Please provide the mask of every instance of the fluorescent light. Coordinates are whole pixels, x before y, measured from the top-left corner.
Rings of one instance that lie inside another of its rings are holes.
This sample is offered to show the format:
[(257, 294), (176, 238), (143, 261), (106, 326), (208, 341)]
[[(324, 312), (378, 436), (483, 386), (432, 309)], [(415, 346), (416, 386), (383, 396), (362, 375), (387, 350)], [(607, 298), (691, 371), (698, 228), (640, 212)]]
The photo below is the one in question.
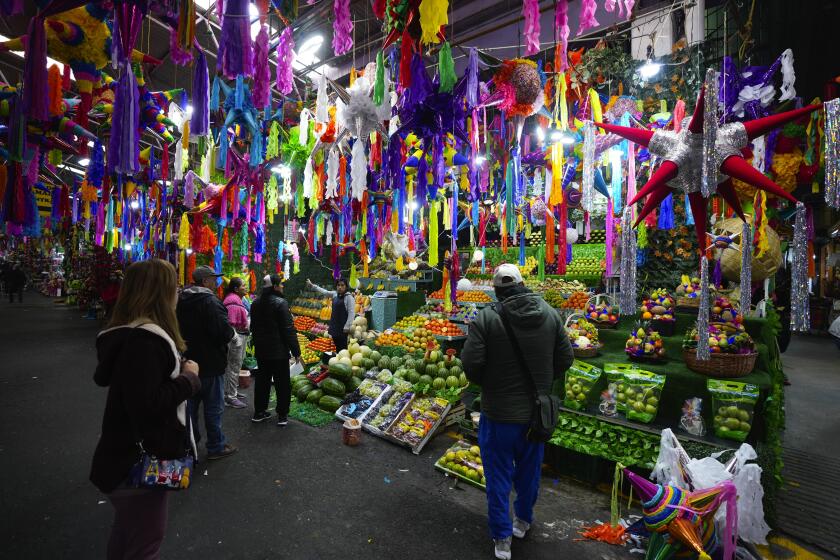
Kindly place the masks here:
[(412, 271), (417, 269), (418, 267), (418, 265), (416, 261), (412, 260), (413, 261), (409, 262), (408, 267)]
[(259, 17), (259, 11), (256, 5), (252, 3), (250, 4), (249, 5), (249, 14), (251, 18), (255, 18)]
[(658, 74), (661, 68), (661, 64), (648, 60), (645, 64), (638, 69), (640, 76), (644, 79), (649, 79), (653, 77)]
[(293, 66), (293, 68), (299, 70), (321, 61), (317, 54), (324, 42), (324, 37), (319, 34), (306, 38), (297, 50)]
[(204, 10), (207, 10), (213, 2), (213, 0), (194, 0), (195, 5), (199, 7)]
[(126, 243), (124, 246), (124, 251), (127, 252), (131, 252), (132, 248), (132, 246), (130, 243)]
[(85, 176), (86, 174), (85, 172), (77, 168), (73, 167), (71, 167), (63, 164), (59, 166), (59, 168), (60, 169), (66, 170), (81, 176)]
[(78, 163), (80, 166), (85, 167), (89, 165), (90, 161), (88, 158), (84, 158), (80, 160), (79, 159)]

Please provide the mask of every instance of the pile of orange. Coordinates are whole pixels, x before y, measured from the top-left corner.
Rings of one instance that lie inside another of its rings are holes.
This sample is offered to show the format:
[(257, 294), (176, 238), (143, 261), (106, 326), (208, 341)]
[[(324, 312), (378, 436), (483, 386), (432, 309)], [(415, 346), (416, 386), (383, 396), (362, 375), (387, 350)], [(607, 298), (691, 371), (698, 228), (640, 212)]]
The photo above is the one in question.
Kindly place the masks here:
[(471, 291), (458, 292), (457, 297), (458, 302), (484, 303), (492, 302), (492, 299), (486, 292), (478, 290), (469, 290)]
[(460, 336), (464, 334), (459, 327), (453, 323), (445, 319), (434, 319), (427, 322), (424, 328), (435, 335), (444, 336)]
[(336, 349), (334, 343), (332, 339), (327, 337), (320, 337), (311, 341), (306, 347), (317, 352), (334, 352)]
[(384, 332), (378, 336), (375, 343), (380, 346), (406, 346), (408, 339), (404, 334), (397, 332)]
[(295, 328), (299, 331), (308, 331), (314, 326), (316, 322), (314, 318), (302, 316), (296, 316), (293, 321)]
[(428, 329), (424, 327), (419, 327), (414, 329), (408, 337), (408, 341), (404, 344), (410, 353), (417, 350), (424, 350), (428, 348), (428, 344), (431, 342), (434, 348), (439, 348), (439, 345), (434, 337), (434, 334)]
[(576, 292), (570, 296), (562, 305), (563, 308), (573, 309), (580, 310), (585, 309), (590, 296), (587, 292)]

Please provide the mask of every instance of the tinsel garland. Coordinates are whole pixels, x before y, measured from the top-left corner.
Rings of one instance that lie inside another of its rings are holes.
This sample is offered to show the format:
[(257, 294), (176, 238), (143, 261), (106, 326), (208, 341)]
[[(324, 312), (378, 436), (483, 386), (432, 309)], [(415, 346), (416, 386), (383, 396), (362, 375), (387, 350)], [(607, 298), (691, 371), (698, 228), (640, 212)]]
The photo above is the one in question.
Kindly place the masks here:
[(709, 267), (707, 258), (704, 254), (701, 260), (701, 273), (700, 277), (701, 285), (700, 299), (698, 311), (697, 324), (698, 342), (696, 352), (696, 358), (699, 360), (706, 360), (710, 359), (709, 335), (709, 314), (710, 310), (709, 295)]
[(808, 249), (806, 215), (806, 210), (803, 202), (797, 202), (792, 245), (793, 255), (793, 262), (791, 272), (791, 329), (796, 332), (808, 332), (810, 328), (810, 312), (808, 280)]
[(438, 55), (439, 88), (439, 92), (447, 93), (451, 92), (457, 80), (449, 41), (443, 43)]
[(334, 0), (334, 20), (333, 27), (334, 33), (332, 43), (335, 55), (339, 56), (348, 52), (352, 49), (353, 45), (352, 33), (353, 29), (353, 24), (350, 11), (350, 0)]
[(703, 101), (704, 105), (703, 122), (703, 140), (701, 192), (704, 198), (708, 198), (715, 192), (717, 183), (719, 165), (716, 161), (715, 149), (718, 127), (718, 104), (716, 72), (713, 68), (708, 68), (706, 72)]
[(540, 52), (540, 13), (538, 0), (523, 0), (524, 36), (526, 49), (525, 56), (530, 56)]
[(621, 237), (620, 289), (619, 306), (622, 313), (632, 314), (636, 308), (636, 295), (637, 285), (636, 262), (637, 242), (635, 233), (633, 229), (631, 208), (627, 207), (624, 211), (621, 223), (622, 230)]
[(436, 44), (440, 42), (438, 35), (441, 27), (448, 24), (448, 0), (422, 0), (419, 6), (419, 10), (421, 31), (421, 43), (426, 44)]
[(825, 151), (824, 155), (825, 165), (825, 203), (835, 209), (840, 209), (840, 97), (826, 102), (824, 106), (825, 116)]
[(270, 91), (269, 40), (268, 28), (263, 24), (256, 38), (254, 52), (254, 79), (252, 91), (252, 100), (254, 107), (261, 110), (271, 104)]
[(581, 191), (581, 206), (585, 212), (592, 212), (594, 209), (594, 181), (595, 159), (595, 141), (594, 126), (590, 123), (585, 123), (584, 128), (583, 157)]
[(751, 281), (752, 249), (752, 234), (750, 225), (745, 221), (742, 225), (742, 229), (740, 245), (741, 251), (740, 290), (740, 308), (742, 315), (746, 316), (750, 308), (752, 296)]
[(277, 89), (284, 95), (288, 95), (292, 92), (294, 85), (293, 67), (296, 55), (294, 50), (295, 45), (291, 26), (287, 26), (280, 35), (276, 50), (277, 57), (276, 84)]
[(694, 219), (689, 200), (687, 194), (684, 197), (685, 220), (685, 225), (694, 225)]

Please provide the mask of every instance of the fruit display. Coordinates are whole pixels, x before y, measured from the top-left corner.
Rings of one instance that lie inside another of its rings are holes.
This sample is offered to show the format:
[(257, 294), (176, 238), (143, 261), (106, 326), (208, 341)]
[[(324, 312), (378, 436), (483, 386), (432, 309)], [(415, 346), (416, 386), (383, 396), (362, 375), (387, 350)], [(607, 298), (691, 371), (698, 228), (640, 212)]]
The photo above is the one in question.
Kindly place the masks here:
[(448, 401), (436, 397), (432, 398), (415, 398), (388, 429), (386, 434), (398, 442), (403, 443), (411, 447), (414, 452), (419, 452), (428, 435), (441, 423), (449, 409), (450, 405)]
[(413, 398), (414, 394), (412, 391), (401, 393), (393, 391), (387, 399), (381, 399), (370, 411), (363, 419), (363, 429), (379, 434), (387, 430)]
[(309, 342), (306, 347), (314, 351), (322, 353), (325, 352), (335, 352), (336, 348), (334, 343), (332, 339), (328, 337), (318, 337)]
[(308, 348), (301, 346), (301, 357), (304, 364), (311, 364), (316, 363), (321, 359), (318, 353)]
[(537, 246), (541, 245), (542, 241), (542, 234), (541, 229), (533, 228), (530, 234), (526, 238), (526, 245), (531, 246)]
[(734, 327), (739, 330), (743, 330), (743, 316), (733, 305), (728, 298), (719, 295), (715, 300), (710, 310), (710, 322), (725, 323)]
[[(626, 384), (624, 381), (625, 374), (639, 369), (635, 364), (619, 363), (604, 363), (604, 370), (607, 380), (608, 386), (607, 390), (612, 396), (615, 402), (615, 412), (622, 413), (626, 412), (627, 405), (626, 392)], [(625, 398), (619, 399), (618, 397), (619, 393), (623, 393)]]
[(353, 418), (361, 421), (368, 411), (372, 408), (374, 404), (381, 395), (386, 399), (390, 394), (390, 390), (389, 385), (365, 378), (357, 388), (343, 399), (343, 404), (336, 412), (336, 416), (341, 419), (345, 420)]
[(370, 297), (357, 292), (355, 295), (355, 313), (358, 315), (362, 315), (371, 308), (371, 304)]
[(353, 319), (349, 334), (350, 337), (358, 341), (366, 342), (373, 339), (373, 334), (368, 331), (368, 324), (367, 319), (363, 316), (358, 316)]
[(445, 319), (433, 319), (426, 322), (423, 328), (434, 335), (447, 337), (460, 336), (464, 336), (464, 331), (457, 325)]
[(575, 410), (581, 410), (585, 408), (592, 392), (602, 373), (600, 369), (587, 363), (575, 359), (572, 365), (566, 372), (565, 377), (565, 384), (564, 405)]
[(603, 258), (589, 257), (585, 257), (581, 258), (575, 258), (566, 266), (566, 275), (587, 276), (597, 276), (603, 273), (605, 266)]
[(463, 441), (459, 441), (445, 452), (435, 463), (435, 467), (441, 470), (459, 478), (471, 484), (476, 485), (482, 488), (486, 488), (486, 481), (479, 447)]
[(296, 316), (293, 321), (295, 328), (298, 332), (306, 332), (310, 330), (316, 323), (315, 319), (310, 317), (302, 316)]
[(382, 347), (392, 347), (405, 346), (408, 341), (408, 339), (403, 333), (395, 331), (389, 329), (380, 334), (375, 340), (375, 344)]
[(466, 323), (469, 323), (475, 320), (478, 314), (478, 308), (473, 304), (468, 304), (460, 306), (455, 306), (458, 308), (453, 310), (449, 317), (451, 321)]
[(678, 297), (682, 297), (694, 299), (700, 297), (701, 288), (700, 279), (696, 277), (691, 278), (687, 275), (682, 275), (680, 284), (676, 287), (675, 292)]
[(517, 264), (517, 268), (518, 267), (522, 276), (525, 277), (532, 274), (537, 269), (538, 263), (537, 259), (532, 256), (528, 256), (526, 259), (524, 264), (522, 265)]
[(439, 349), (439, 344), (431, 331), (424, 327), (417, 327), (406, 333), (408, 339), (405, 345), (407, 351), (411, 353), (427, 349), (430, 345), (434, 349)]
[(392, 327), (392, 329), (402, 331), (423, 326), (428, 320), (426, 317), (414, 314), (402, 318), (395, 323)]
[(328, 321), (331, 316), (332, 304), (331, 299), (323, 296), (310, 288), (305, 288), (296, 299), (291, 302), (290, 310), (293, 315), (307, 317), (324, 321)]
[(326, 336), (328, 332), (328, 326), (324, 323), (316, 322), (309, 330), (310, 333), (321, 336)]
[(581, 291), (586, 291), (586, 286), (581, 282), (577, 280), (567, 280), (555, 278), (547, 278), (541, 282), (535, 278), (524, 279), (526, 286), (540, 292), (546, 292), (553, 289), (561, 294), (572, 294)]
[(711, 379), (707, 380), (707, 388), (712, 397), (713, 423), (715, 434), (719, 437), (743, 442), (746, 440), (752, 427), (754, 408), (759, 396), (758, 388), (754, 385), (739, 382)]
[[(754, 352), (754, 343), (751, 337), (744, 331), (725, 324), (710, 324), (708, 333), (710, 350), (712, 353), (731, 354), (750, 354)], [(696, 326), (687, 332), (683, 341), (683, 348), (688, 349), (696, 349), (698, 338)]]
[[(468, 290), (466, 291), (458, 290), (456, 296), (457, 301), (461, 302), (480, 303), (488, 303), (493, 301), (493, 299), (486, 291), (478, 290)], [(428, 297), (432, 299), (444, 299), (445, 294), (443, 288), (431, 293)]]
[(566, 327), (566, 330), (573, 348), (588, 349), (599, 346), (598, 331), (594, 324), (581, 317), (576, 319), (572, 319)]
[(614, 326), (619, 322), (620, 315), (618, 306), (612, 304), (607, 297), (602, 297), (596, 296), (593, 302), (588, 304), (586, 308), (586, 317), (597, 325), (606, 326)]
[(616, 395), (617, 402), (625, 404), (626, 418), (645, 423), (651, 423), (655, 418), (657, 413), (663, 387), (665, 383), (665, 376), (642, 370), (626, 370), (623, 376), (623, 381), (618, 384)]
[(665, 289), (657, 289), (652, 292), (649, 297), (645, 298), (642, 302), (640, 309), (641, 319), (645, 320), (666, 321), (670, 322), (675, 320), (674, 311), (675, 303), (673, 298), (669, 295)]
[(636, 327), (632, 332), (625, 344), (625, 351), (631, 359), (650, 360), (665, 360), (665, 349), (663, 340), (660, 334), (652, 329), (648, 324), (641, 325), (637, 323)]
[(546, 302), (552, 307), (557, 308), (562, 308), (566, 300), (560, 291), (552, 289), (544, 292), (543, 296)]
[(562, 305), (563, 308), (569, 309), (582, 310), (586, 308), (590, 296), (587, 292), (581, 291), (572, 294)]
[(601, 244), (605, 243), (606, 237), (606, 230), (593, 230), (590, 232), (590, 236), (589, 240), (585, 240), (585, 236), (580, 236), (578, 240), (574, 245), (597, 244)]

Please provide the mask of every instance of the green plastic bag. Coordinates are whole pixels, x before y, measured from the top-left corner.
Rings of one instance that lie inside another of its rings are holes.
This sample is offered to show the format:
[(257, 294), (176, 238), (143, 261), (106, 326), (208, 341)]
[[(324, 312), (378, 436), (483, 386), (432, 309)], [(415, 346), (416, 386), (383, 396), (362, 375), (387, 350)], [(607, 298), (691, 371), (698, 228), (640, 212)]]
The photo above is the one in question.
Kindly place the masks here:
[(713, 423), (715, 434), (719, 437), (742, 442), (746, 440), (752, 427), (754, 410), (759, 394), (757, 386), (740, 382), (710, 379), (707, 383), (707, 388), (712, 397)]
[(640, 368), (634, 364), (620, 363), (604, 363), (604, 371), (606, 375), (608, 384), (608, 391), (614, 392), (616, 404), (616, 412), (625, 414), (627, 409), (626, 385), (624, 377), (627, 372), (632, 371), (636, 371)]
[(578, 360), (574, 360), (573, 364), (567, 371), (565, 375), (565, 386), (564, 405), (569, 408), (580, 410), (586, 408), (587, 403), (596, 384), (601, 376), (602, 372), (599, 368)]
[(625, 372), (624, 379), (626, 386), (626, 417), (631, 420), (647, 423), (652, 422), (656, 417), (663, 387), (665, 383), (666, 376), (639, 369), (639, 370)]

